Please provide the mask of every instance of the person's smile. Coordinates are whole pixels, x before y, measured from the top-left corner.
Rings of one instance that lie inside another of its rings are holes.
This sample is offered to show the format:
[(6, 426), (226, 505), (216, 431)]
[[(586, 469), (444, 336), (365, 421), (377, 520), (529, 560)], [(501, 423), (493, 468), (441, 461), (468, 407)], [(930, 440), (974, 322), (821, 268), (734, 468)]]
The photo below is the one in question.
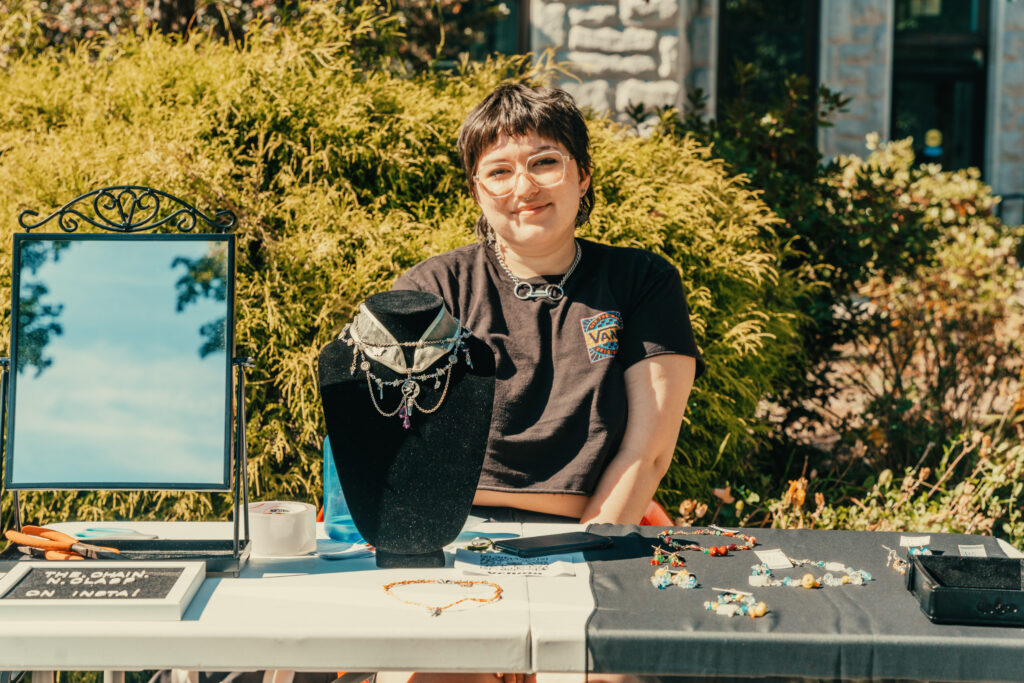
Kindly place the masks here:
[(526, 216), (534, 216), (538, 214), (549, 207), (550, 207), (550, 203), (534, 203), (517, 208), (512, 211), (513, 215)]

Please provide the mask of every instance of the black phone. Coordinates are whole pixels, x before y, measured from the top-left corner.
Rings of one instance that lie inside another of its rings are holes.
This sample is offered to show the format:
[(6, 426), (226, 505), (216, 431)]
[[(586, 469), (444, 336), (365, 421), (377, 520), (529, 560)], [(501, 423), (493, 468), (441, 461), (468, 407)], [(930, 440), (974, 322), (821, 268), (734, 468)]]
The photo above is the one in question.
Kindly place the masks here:
[(588, 532), (575, 531), (548, 535), (510, 539), (494, 540), (494, 546), (501, 551), (523, 557), (531, 557), (609, 547), (613, 542), (612, 538)]

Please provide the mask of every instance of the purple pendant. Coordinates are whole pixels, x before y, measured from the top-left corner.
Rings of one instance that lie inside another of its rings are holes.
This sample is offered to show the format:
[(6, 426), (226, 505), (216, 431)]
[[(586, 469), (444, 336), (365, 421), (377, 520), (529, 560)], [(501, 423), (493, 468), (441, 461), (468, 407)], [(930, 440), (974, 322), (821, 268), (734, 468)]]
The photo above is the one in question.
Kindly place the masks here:
[(411, 422), (408, 414), (406, 409), (406, 405), (403, 403), (399, 410), (398, 416), (402, 419), (402, 425), (404, 429), (411, 429)]

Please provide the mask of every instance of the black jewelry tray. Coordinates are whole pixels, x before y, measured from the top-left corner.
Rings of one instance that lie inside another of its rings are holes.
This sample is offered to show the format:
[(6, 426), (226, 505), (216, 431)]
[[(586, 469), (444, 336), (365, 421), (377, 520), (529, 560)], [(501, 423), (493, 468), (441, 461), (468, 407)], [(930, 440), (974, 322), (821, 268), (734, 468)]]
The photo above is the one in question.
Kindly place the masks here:
[(906, 575), (907, 588), (918, 598), (921, 609), (930, 620), (936, 623), (1009, 626), (1024, 626), (1024, 560), (1011, 558), (965, 557), (942, 555), (914, 555)]
[[(251, 551), (251, 541), (239, 540), (239, 554), (235, 556), (233, 539), (120, 539), (111, 545), (119, 550), (125, 560), (138, 561), (205, 561), (207, 568), (207, 574), (238, 574), (247, 561)], [(28, 556), (19, 551), (15, 544), (11, 543), (6, 550), (0, 553), (0, 572), (8, 572), (20, 561), (39, 561), (40, 558)]]

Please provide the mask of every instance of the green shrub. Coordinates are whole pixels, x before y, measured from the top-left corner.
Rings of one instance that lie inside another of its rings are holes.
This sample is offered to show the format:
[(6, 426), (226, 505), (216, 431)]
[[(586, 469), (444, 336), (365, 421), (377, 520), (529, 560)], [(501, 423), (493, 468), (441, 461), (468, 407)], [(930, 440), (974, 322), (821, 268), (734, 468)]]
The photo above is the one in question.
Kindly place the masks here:
[[(544, 70), (527, 73), (524, 59), (495, 60), (450, 74), (398, 75), (371, 62), (375, 54), (388, 55), (396, 26), (369, 6), (350, 12), (319, 2), (308, 7), (297, 24), (276, 30), (254, 30), (238, 48), (195, 34), (186, 41), (153, 35), (123, 37), (12, 60), (0, 79), (0, 166), (2, 239), (8, 240), (20, 209), (49, 210), (92, 188), (129, 182), (157, 187), (208, 209), (230, 208), (238, 215), (237, 352), (257, 359), (248, 376), (249, 479), (254, 497), (319, 501), (321, 488), (320, 446), (324, 429), (316, 382), (316, 358), (367, 295), (387, 288), (399, 274), (422, 259), (471, 241), (476, 209), (465, 190), (454, 148), (457, 128), (467, 111), (504, 78), (544, 78)], [(696, 385), (676, 462), (662, 494), (664, 500), (703, 490), (728, 473), (744, 470), (762, 427), (754, 416), (759, 398), (785, 380), (778, 372), (794, 343), (792, 306), (786, 302), (769, 241), (774, 219), (766, 207), (710, 157), (706, 148), (660, 136), (640, 140), (602, 118), (593, 121), (598, 207), (585, 234), (601, 241), (652, 248), (677, 263), (688, 288), (697, 334), (710, 370)], [(28, 495), (27, 518), (218, 518), (228, 513), (226, 497), (191, 494), (96, 492)], [(0, 287), (10, 284), (10, 251), (0, 251)], [(0, 297), (3, 342), (9, 337), (9, 300)]]
[(958, 434), (985, 427), (990, 415), (1006, 410), (1010, 390), (1021, 370), (1024, 348), (1018, 333), (1024, 318), (1024, 287), (1019, 276), (1020, 265), (1016, 256), (1024, 230), (1002, 225), (992, 212), (996, 200), (975, 169), (947, 172), (932, 165), (914, 167), (911, 140), (900, 140), (876, 149), (866, 158), (851, 157), (840, 159), (841, 173), (833, 179), (841, 212), (865, 195), (884, 197), (894, 218), (907, 213), (921, 217), (915, 226), (893, 222), (893, 231), (906, 228), (916, 232), (913, 238), (931, 244), (932, 257), (905, 274), (877, 273), (859, 283), (859, 300), (847, 309), (852, 334), (836, 367), (835, 385), (847, 396), (848, 412), (838, 422), (844, 427), (838, 448), (839, 453), (859, 440), (868, 444), (867, 457), (872, 466), (899, 470), (917, 465), (931, 465)]
[[(790, 357), (792, 380), (777, 390), (775, 418), (782, 442), (772, 446), (781, 461), (793, 444), (785, 441), (785, 430), (792, 424), (809, 416), (803, 405), (823, 402), (833, 391), (828, 373), (817, 371), (835, 358), (833, 348), (844, 340), (845, 326), (832, 315), (835, 304), (846, 300), (862, 272), (866, 258), (863, 248), (875, 232), (862, 226), (853, 231), (847, 221), (838, 218), (826, 201), (833, 192), (825, 181), (835, 172), (834, 164), (824, 163), (817, 145), (817, 130), (850, 101), (822, 86), (815, 90), (805, 77), (791, 75), (776, 85), (771, 97), (754, 96), (752, 89), (761, 77), (756, 66), (739, 63), (735, 71), (736, 93), (716, 118), (705, 115), (706, 98), (700, 90), (690, 93), (686, 111), (664, 110), (660, 112), (661, 129), (678, 138), (691, 137), (713, 148), (714, 155), (725, 161), (730, 172), (742, 176), (781, 219), (773, 229), (782, 251), (780, 266), (790, 279), (790, 295), (795, 297), (803, 316), (800, 321), (801, 353)], [(646, 112), (637, 111), (635, 117), (645, 116)]]
[[(990, 215), (991, 197), (969, 197), (961, 175), (947, 176), (912, 167), (913, 158), (875, 155), (864, 163), (841, 159), (825, 162), (817, 146), (817, 131), (850, 101), (822, 86), (815, 91), (804, 77), (790, 76), (780, 83), (775, 98), (752, 97), (750, 84), (757, 80), (757, 68), (739, 63), (736, 74), (738, 95), (730, 101), (718, 120), (703, 117), (702, 93), (692, 93), (689, 109), (683, 115), (671, 110), (661, 112), (662, 127), (677, 137), (690, 136), (712, 146), (716, 155), (724, 159), (732, 172), (743, 174), (781, 220), (776, 232), (785, 248), (780, 268), (793, 280), (799, 309), (805, 314), (801, 328), (803, 354), (792, 357), (794, 379), (772, 398), (772, 411), (778, 430), (772, 444), (775, 478), (785, 479), (806, 460), (816, 464), (830, 456), (819, 449), (822, 435), (845, 433), (851, 426), (830, 410), (847, 388), (844, 353), (865, 335), (862, 288), (870, 282), (885, 283), (912, 275), (920, 265), (933, 262), (935, 249), (951, 222), (946, 217), (948, 203), (973, 204), (979, 220)], [(961, 199), (940, 199), (943, 184)], [(922, 180), (934, 176), (931, 185)]]

